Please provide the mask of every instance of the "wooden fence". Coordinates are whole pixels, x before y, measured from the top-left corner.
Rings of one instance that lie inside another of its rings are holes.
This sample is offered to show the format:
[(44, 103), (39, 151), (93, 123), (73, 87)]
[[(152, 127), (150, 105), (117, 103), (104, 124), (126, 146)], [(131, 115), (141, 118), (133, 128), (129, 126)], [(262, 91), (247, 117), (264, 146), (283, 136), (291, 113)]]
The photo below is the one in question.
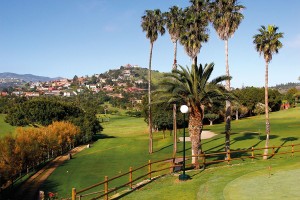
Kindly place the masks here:
[[(135, 188), (134, 183), (141, 182), (142, 179), (144, 182), (151, 181), (154, 177), (154, 175), (164, 175), (172, 173), (182, 166), (183, 157), (178, 157), (174, 158), (170, 158), (152, 162), (150, 159), (147, 164), (134, 169), (135, 168), (130, 167), (128, 172), (121, 174), (111, 178), (105, 176), (103, 181), (95, 184), (86, 188), (79, 190), (72, 188), (72, 194), (71, 198), (66, 199), (78, 200), (85, 199), (91, 199), (93, 200), (103, 198), (107, 200), (111, 197), (118, 191), (123, 188), (128, 188), (126, 189), (132, 190)], [(204, 168), (209, 166), (213, 164), (225, 162), (229, 164), (237, 160), (253, 159), (252, 160), (266, 156), (262, 153), (265, 148), (252, 148), (247, 149), (230, 151), (226, 152), (218, 152), (206, 154), (204, 153), (193, 157), (198, 157), (200, 165)], [(292, 145), (278, 146), (272, 146), (268, 148), (271, 152), (267, 155), (271, 160), (275, 155), (286, 154), (290, 154), (290, 156), (294, 156), (295, 153), (300, 152), (300, 144), (290, 144)], [(115, 187), (109, 188), (109, 183), (120, 178), (128, 176), (128, 181), (122, 184)], [(139, 175), (135, 175), (138, 177), (134, 177), (134, 174), (140, 174), (136, 172), (141, 171), (141, 170), (146, 171)], [(192, 167), (192, 164), (186, 164), (187, 169)], [(192, 156), (186, 156), (186, 159), (190, 160)], [(97, 191), (86, 193), (91, 190), (95, 190), (95, 187)]]

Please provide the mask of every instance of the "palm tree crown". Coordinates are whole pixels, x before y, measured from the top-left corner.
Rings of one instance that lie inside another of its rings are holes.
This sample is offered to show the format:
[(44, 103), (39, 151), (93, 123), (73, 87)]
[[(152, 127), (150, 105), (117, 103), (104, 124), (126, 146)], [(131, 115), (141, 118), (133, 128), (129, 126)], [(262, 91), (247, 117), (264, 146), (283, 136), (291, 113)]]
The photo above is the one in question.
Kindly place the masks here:
[(212, 22), (215, 29), (219, 37), (223, 40), (227, 40), (232, 37), (234, 33), (237, 29), (241, 22), (244, 18), (243, 14), (240, 12), (245, 8), (243, 5), (239, 5), (237, 4), (237, 0), (216, 0), (216, 2), (212, 3)]
[[(229, 98), (230, 96), (222, 85), (218, 84), (221, 82), (230, 78), (227, 76), (220, 76), (208, 82), (214, 68), (214, 64), (212, 63), (210, 64), (206, 64), (203, 68), (201, 64), (199, 66), (192, 65), (192, 69), (186, 68), (179, 66), (181, 70), (173, 70), (173, 73), (168, 73), (162, 81), (160, 85), (160, 88), (156, 91), (157, 97), (160, 101), (166, 101), (169, 103), (183, 103), (188, 105), (190, 111), (189, 114), (189, 131), (191, 139), (192, 145), (192, 155), (194, 156), (198, 155), (202, 152), (201, 147), (201, 135), (203, 126), (204, 110), (205, 106), (210, 106), (214, 100), (218, 99), (222, 99)], [(198, 161), (195, 156), (192, 161), (198, 167)]]
[(169, 12), (164, 13), (165, 20), (166, 26), (171, 37), (172, 42), (174, 43), (179, 39), (182, 27), (183, 14), (183, 10), (180, 8), (176, 6), (174, 6), (169, 9)]
[(183, 45), (186, 52), (188, 56), (192, 59), (193, 59), (193, 64), (197, 66), (197, 60), (196, 58), (200, 51), (203, 42), (207, 42), (209, 38), (207, 25), (208, 26), (209, 21), (208, 2), (207, 0), (191, 0), (192, 5), (184, 10), (185, 14), (184, 23), (184, 28), (181, 35), (180, 39), (180, 43)]
[(261, 27), (259, 30), (260, 33), (255, 35), (253, 38), (254, 38), (253, 44), (254, 43), (255, 45), (256, 50), (257, 50), (261, 56), (262, 53), (264, 56), (265, 61), (269, 63), (272, 59), (272, 54), (277, 53), (278, 53), (279, 49), (283, 46), (279, 39), (282, 38), (283, 38), (283, 33), (279, 32), (279, 34), (277, 31), (278, 29), (279, 28), (273, 25), (268, 25), (268, 27), (262, 26)]
[(141, 22), (142, 29), (145, 33), (146, 31), (146, 37), (151, 41), (149, 42), (153, 43), (157, 40), (158, 36), (158, 34), (159, 32), (162, 36), (165, 32), (164, 24), (164, 20), (161, 12), (160, 9), (156, 9), (154, 10), (146, 10), (145, 13), (147, 13), (143, 16), (142, 17), (142, 24)]

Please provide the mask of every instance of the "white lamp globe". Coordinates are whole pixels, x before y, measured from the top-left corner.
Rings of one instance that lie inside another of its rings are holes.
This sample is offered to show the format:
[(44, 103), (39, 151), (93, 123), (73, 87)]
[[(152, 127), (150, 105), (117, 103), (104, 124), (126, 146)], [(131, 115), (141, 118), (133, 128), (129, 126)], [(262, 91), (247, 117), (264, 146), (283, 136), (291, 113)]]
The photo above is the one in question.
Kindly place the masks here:
[(180, 111), (183, 113), (187, 113), (188, 111), (188, 106), (187, 105), (183, 105), (180, 107)]

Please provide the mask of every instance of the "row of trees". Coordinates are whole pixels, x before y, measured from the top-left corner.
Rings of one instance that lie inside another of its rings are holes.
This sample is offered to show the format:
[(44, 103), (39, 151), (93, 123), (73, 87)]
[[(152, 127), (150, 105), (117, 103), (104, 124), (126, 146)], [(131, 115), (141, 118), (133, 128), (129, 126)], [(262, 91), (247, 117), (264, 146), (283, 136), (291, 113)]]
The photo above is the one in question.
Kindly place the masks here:
[[(264, 88), (248, 87), (244, 88), (231, 90), (232, 94), (235, 98), (232, 104), (232, 115), (231, 117), (237, 120), (246, 117), (265, 113), (264, 104)], [(153, 120), (153, 126), (159, 130), (172, 130), (173, 126), (172, 105), (165, 102), (161, 103), (153, 104), (152, 108)], [(204, 124), (213, 124), (214, 121), (221, 122), (225, 122), (225, 102), (217, 99), (215, 99), (204, 111)], [(279, 111), (281, 108), (282, 102), (286, 101), (291, 95), (290, 103), (294, 102), (293, 93), (294, 89), (292, 89), (284, 95), (280, 93), (275, 89), (269, 89), (269, 110), (274, 111)], [(177, 119), (176, 123), (179, 125), (182, 125), (182, 115), (179, 110), (176, 111)], [(146, 101), (143, 102), (145, 112), (149, 112), (147, 110)], [(145, 114), (145, 121), (148, 122), (147, 116)], [(263, 109), (260, 108), (263, 103)]]
[(92, 109), (84, 110), (77, 106), (73, 103), (64, 102), (54, 98), (35, 98), (31, 99), (23, 99), (23, 101), (13, 104), (9, 109), (5, 119), (6, 122), (14, 126), (26, 126), (30, 125), (35, 127), (42, 126), (46, 126), (56, 121), (68, 121), (72, 123), (80, 128), (80, 132), (85, 136), (81, 138), (81, 143), (87, 142), (91, 140), (93, 135), (103, 130), (103, 129), (96, 116), (96, 112)]
[(40, 164), (69, 150), (82, 140), (84, 136), (78, 127), (69, 122), (54, 122), (46, 127), (34, 128), (17, 128), (15, 134), (6, 136), (0, 140), (0, 182), (0, 186), (8, 181), (13, 181), (17, 175), (18, 175), (22, 172), (27, 172), (31, 169), (32, 170)]
[[(197, 56), (199, 53), (203, 43), (208, 41), (209, 37), (208, 32), (208, 25), (210, 21), (212, 23), (220, 38), (225, 41), (226, 53), (225, 51), (226, 59), (226, 74), (229, 78), (228, 53), (228, 40), (234, 33), (244, 17), (240, 11), (245, 7), (238, 4), (236, 0), (217, 0), (213, 1), (205, 0), (190, 0), (191, 5), (184, 10), (174, 5), (169, 12), (163, 13), (158, 9), (152, 10), (146, 10), (146, 14), (142, 18), (142, 29), (146, 32), (146, 36), (150, 41), (149, 77), (148, 75), (149, 85), (149, 92), (148, 96), (149, 108), (149, 153), (152, 153), (152, 130), (151, 107), (151, 64), (153, 44), (157, 39), (159, 32), (162, 36), (165, 32), (165, 24), (170, 34), (171, 39), (174, 44), (174, 56), (173, 69), (176, 69), (177, 65), (176, 56), (178, 39), (183, 46), (187, 54), (193, 61), (193, 65), (192, 67), (197, 65)], [(226, 101), (226, 124), (225, 128), (226, 138), (226, 149), (229, 149), (230, 137), (231, 105), (229, 101)], [(176, 131), (175, 122), (174, 125), (174, 152), (176, 152)], [(230, 79), (228, 78), (226, 82), (226, 89), (230, 91)], [(174, 103), (173, 109), (174, 123), (176, 120), (176, 107)]]
[[(229, 93), (230, 89), (230, 78), (228, 60), (228, 41), (233, 35), (244, 17), (241, 13), (244, 6), (238, 4), (236, 0), (217, 0), (213, 1), (205, 0), (190, 0), (191, 5), (183, 10), (175, 6), (170, 8), (170, 12), (162, 13), (159, 9), (151, 10), (146, 10), (146, 14), (142, 18), (142, 29), (146, 32), (146, 36), (150, 41), (150, 51), (148, 83), (148, 106), (149, 140), (149, 154), (153, 151), (152, 137), (151, 84), (151, 65), (153, 44), (157, 39), (160, 32), (162, 36), (165, 32), (165, 24), (169, 32), (174, 46), (174, 51), (173, 74), (169, 74), (162, 84), (162, 89), (169, 98), (167, 102), (174, 103), (174, 119), (176, 116), (176, 108), (175, 104), (184, 103), (188, 105), (190, 109), (189, 122), (189, 131), (192, 143), (192, 155), (195, 155), (201, 151), (201, 136), (204, 114), (204, 108), (209, 107), (214, 99), (222, 99), (226, 101), (225, 116), (225, 151), (230, 150), (231, 110), (231, 101)], [(203, 42), (207, 42), (209, 38), (207, 25), (211, 22), (217, 33), (220, 39), (225, 40), (226, 76), (219, 77), (211, 82), (207, 82), (213, 68), (213, 64), (206, 65), (205, 67), (197, 66), (197, 56), (200, 51)], [(268, 64), (272, 58), (272, 54), (277, 53), (282, 46), (279, 39), (283, 37), (283, 33), (277, 33), (278, 27), (268, 25), (268, 28), (261, 26), (259, 33), (253, 37), (256, 50), (261, 54), (263, 54), (266, 62), (265, 98), (266, 128), (267, 137), (266, 146), (267, 148), (270, 130), (268, 112)], [(178, 39), (183, 46), (187, 54), (193, 61), (191, 69), (180, 67), (182, 69), (177, 71), (176, 52)], [(226, 79), (226, 92), (218, 83)], [(176, 134), (174, 134), (174, 148), (176, 143)], [(205, 71), (207, 77), (203, 76)]]
[[(183, 10), (174, 5), (170, 10), (171, 11), (162, 14), (159, 9), (151, 10), (146, 10), (146, 14), (142, 18), (142, 29), (146, 32), (146, 36), (150, 41), (149, 78), (148, 76), (149, 84), (149, 95), (148, 93), (149, 111), (149, 153), (152, 153), (152, 133), (151, 104), (151, 64), (153, 43), (156, 41), (159, 32), (162, 36), (165, 32), (165, 23), (170, 34), (172, 41), (174, 44), (174, 56), (173, 69), (176, 70), (177, 60), (176, 62), (177, 41), (179, 40), (184, 47), (187, 54), (193, 61), (193, 67), (197, 66), (197, 56), (200, 51), (203, 42), (207, 42), (209, 38), (208, 31), (208, 25), (211, 21), (220, 38), (225, 41), (226, 47), (226, 61), (228, 61), (228, 40), (233, 34), (244, 17), (240, 12), (245, 7), (237, 4), (237, 1), (233, 0), (228, 1), (218, 0), (210, 2), (209, 0), (190, 0), (191, 5)], [(227, 112), (228, 119), (226, 122), (226, 148), (229, 148), (230, 120), (231, 120), (230, 103), (227, 102)], [(226, 86), (227, 90), (230, 90), (230, 79), (227, 77)], [(229, 78), (228, 62), (226, 62), (226, 74)], [(176, 108), (174, 104), (174, 119), (176, 116)], [(174, 127), (175, 131), (174, 137), (176, 137), (176, 127)], [(176, 138), (173, 143), (176, 144)], [(175, 147), (173, 151), (177, 151)]]

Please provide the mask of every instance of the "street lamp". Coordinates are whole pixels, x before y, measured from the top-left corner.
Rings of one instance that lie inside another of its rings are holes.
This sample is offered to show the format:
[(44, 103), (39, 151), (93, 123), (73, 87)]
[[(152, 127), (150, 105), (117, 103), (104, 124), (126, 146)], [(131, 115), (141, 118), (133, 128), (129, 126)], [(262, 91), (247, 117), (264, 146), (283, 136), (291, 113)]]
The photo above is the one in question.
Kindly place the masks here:
[(185, 116), (187, 112), (188, 114), (188, 106), (186, 105), (182, 105), (180, 108), (180, 110), (183, 114), (184, 119), (183, 122), (184, 122), (183, 125), (184, 123), (183, 130), (183, 172), (180, 176), (179, 174), (179, 180), (184, 181), (189, 179), (190, 178), (188, 174), (187, 176), (185, 173)]

